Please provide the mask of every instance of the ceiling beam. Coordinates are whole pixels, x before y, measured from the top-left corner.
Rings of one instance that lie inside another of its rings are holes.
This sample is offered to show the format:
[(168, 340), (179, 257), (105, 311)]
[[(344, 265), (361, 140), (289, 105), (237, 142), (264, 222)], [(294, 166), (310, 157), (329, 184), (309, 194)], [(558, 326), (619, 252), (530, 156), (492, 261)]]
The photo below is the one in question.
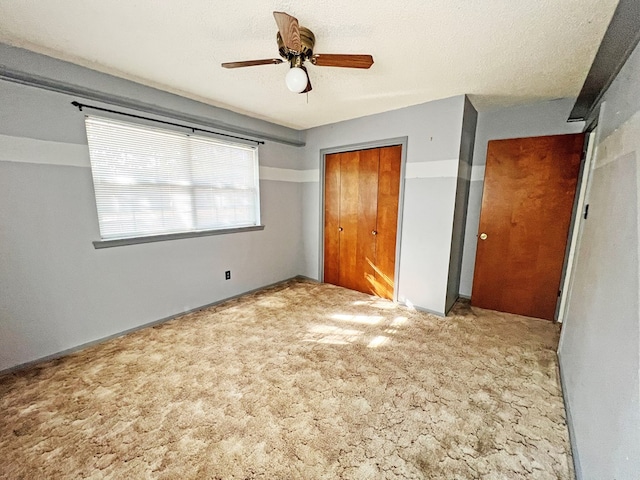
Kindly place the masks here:
[(613, 81), (640, 40), (640, 2), (636, 0), (620, 0), (607, 29), (579, 95), (570, 114), (568, 121), (575, 121), (590, 120), (602, 96)]

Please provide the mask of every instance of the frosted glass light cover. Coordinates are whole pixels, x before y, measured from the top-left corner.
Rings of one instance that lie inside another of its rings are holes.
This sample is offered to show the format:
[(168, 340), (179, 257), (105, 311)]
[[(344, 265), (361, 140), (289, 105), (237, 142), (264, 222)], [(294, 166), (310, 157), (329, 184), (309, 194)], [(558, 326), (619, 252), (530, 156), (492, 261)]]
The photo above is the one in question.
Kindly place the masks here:
[(289, 90), (295, 93), (300, 93), (305, 90), (308, 80), (306, 73), (302, 69), (297, 67), (292, 67), (286, 75), (285, 80), (286, 84)]

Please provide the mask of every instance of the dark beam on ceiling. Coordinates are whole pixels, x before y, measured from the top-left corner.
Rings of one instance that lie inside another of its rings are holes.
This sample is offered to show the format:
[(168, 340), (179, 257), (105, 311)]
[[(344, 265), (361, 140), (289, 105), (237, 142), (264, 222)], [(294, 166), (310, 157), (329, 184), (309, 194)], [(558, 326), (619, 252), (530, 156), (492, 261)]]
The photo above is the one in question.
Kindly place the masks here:
[(610, 85), (640, 40), (640, 0), (620, 0), (598, 50), (580, 93), (569, 117), (568, 121), (579, 121), (588, 119), (604, 93)]

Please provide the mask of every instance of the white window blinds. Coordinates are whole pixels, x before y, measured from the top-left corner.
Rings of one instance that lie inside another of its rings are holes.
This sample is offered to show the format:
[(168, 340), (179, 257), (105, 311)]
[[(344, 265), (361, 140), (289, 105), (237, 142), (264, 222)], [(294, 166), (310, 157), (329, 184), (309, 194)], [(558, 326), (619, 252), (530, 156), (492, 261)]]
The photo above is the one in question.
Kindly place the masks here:
[(256, 147), (235, 144), (200, 136), (196, 136), (108, 119), (88, 116), (86, 126), (101, 238), (105, 240), (129, 238), (163, 234), (255, 226), (259, 224), (259, 198), (258, 153)]

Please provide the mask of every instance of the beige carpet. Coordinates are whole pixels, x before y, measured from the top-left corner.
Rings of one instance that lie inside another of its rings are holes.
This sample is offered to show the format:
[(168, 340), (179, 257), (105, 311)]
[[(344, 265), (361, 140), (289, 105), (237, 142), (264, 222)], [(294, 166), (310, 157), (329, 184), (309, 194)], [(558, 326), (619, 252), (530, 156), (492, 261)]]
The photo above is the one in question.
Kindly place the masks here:
[(550, 322), (481, 310), (459, 303), (448, 319), (442, 319), (339, 287), (303, 281), (291, 282), (110, 341), (21, 372), (0, 377), (0, 477), (14, 479), (100, 478), (225, 479), (566, 479), (573, 477), (555, 354), (559, 328)]

